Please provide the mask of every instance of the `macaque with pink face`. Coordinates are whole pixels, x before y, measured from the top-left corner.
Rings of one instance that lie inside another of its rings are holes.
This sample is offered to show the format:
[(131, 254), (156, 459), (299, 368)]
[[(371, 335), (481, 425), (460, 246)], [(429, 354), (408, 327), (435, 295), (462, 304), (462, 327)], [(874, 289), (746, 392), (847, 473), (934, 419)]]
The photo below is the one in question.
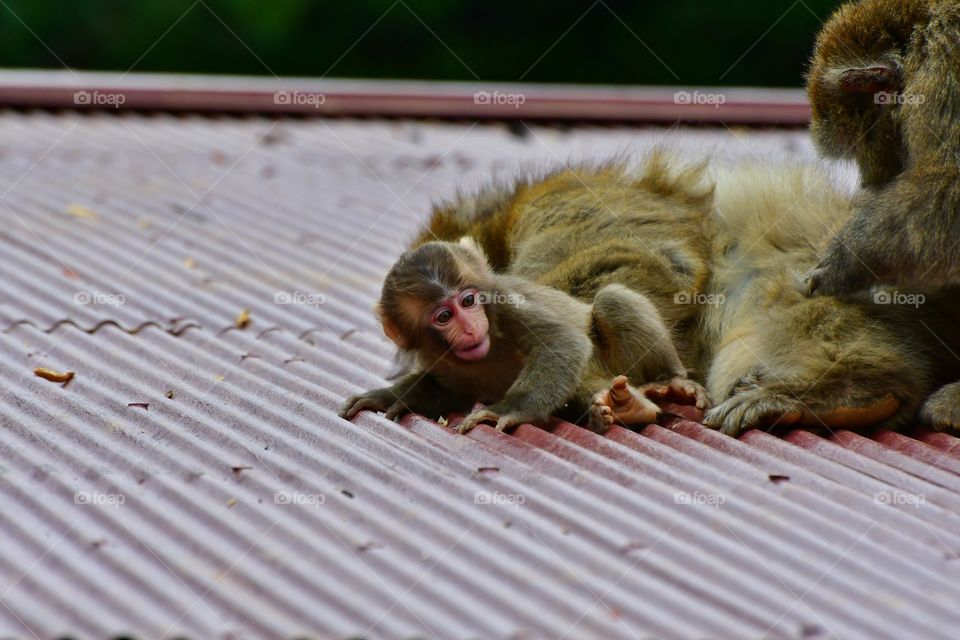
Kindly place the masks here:
[[(500, 431), (524, 423), (543, 425), (557, 412), (602, 433), (614, 423), (641, 425), (656, 421), (662, 410), (650, 399), (669, 397), (707, 407), (705, 391), (687, 378), (668, 331), (652, 303), (645, 296), (617, 284), (601, 288), (591, 306), (557, 290), (515, 276), (492, 273), (477, 243), (466, 237), (459, 242), (429, 242), (404, 254), (391, 270), (384, 283), (378, 309), (384, 332), (414, 364), (391, 386), (354, 396), (347, 401), (341, 415), (349, 420), (363, 409), (382, 411), (392, 420), (412, 411), (436, 419), (450, 413), (468, 413), (478, 401), (489, 406), (468, 414), (457, 427), (462, 434), (482, 422), (493, 422)], [(649, 382), (639, 388), (628, 384), (628, 379), (635, 383)]]

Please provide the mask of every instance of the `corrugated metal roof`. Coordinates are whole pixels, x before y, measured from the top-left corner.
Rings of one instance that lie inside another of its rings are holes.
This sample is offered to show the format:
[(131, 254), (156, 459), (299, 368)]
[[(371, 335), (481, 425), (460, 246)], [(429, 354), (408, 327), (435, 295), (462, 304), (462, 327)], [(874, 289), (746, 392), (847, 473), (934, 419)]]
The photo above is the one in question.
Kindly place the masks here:
[[(605, 438), (560, 422), (550, 432), (526, 426), (507, 436), (482, 426), (464, 437), (415, 416), (398, 425), (366, 413), (352, 425), (335, 416), (344, 395), (381, 382), (392, 354), (370, 313), (382, 276), (435, 199), (525, 161), (546, 162), (666, 143), (692, 154), (712, 150), (725, 157), (810, 156), (805, 134), (718, 130), (534, 129), (522, 137), (501, 126), (432, 123), (4, 113), (0, 118), (0, 265), (0, 380), (4, 386), (0, 406), (0, 636), (279, 637), (307, 634), (325, 638), (954, 638), (960, 626), (960, 450), (954, 437), (924, 432), (875, 436), (749, 433), (737, 441), (687, 421), (634, 433), (615, 427)], [(65, 387), (31, 375), (34, 365), (78, 372)], [(247, 329), (233, 326), (243, 308), (251, 311)]]

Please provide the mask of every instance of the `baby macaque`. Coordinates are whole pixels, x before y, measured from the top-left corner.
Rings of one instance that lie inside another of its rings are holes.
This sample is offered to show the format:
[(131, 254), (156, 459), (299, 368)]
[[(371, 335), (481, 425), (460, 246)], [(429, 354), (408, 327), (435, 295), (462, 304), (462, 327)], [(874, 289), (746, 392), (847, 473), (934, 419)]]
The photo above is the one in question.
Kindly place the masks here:
[[(382, 411), (391, 419), (413, 411), (433, 418), (470, 411), (478, 401), (489, 405), (466, 416), (457, 428), (462, 434), (482, 422), (493, 422), (500, 431), (524, 423), (544, 425), (559, 409), (576, 422), (585, 421), (595, 432), (605, 432), (612, 424), (641, 425), (656, 421), (662, 411), (649, 397), (671, 396), (706, 408), (708, 400), (702, 388), (688, 379), (661, 316), (646, 297), (619, 284), (606, 285), (595, 296), (591, 306), (555, 289), (518, 276), (495, 274), (475, 241), (465, 237), (458, 242), (428, 242), (404, 254), (387, 275), (378, 308), (384, 332), (416, 364), (391, 387), (372, 390), (348, 400), (341, 415), (349, 420), (363, 409)], [(653, 383), (633, 388), (627, 381)]]

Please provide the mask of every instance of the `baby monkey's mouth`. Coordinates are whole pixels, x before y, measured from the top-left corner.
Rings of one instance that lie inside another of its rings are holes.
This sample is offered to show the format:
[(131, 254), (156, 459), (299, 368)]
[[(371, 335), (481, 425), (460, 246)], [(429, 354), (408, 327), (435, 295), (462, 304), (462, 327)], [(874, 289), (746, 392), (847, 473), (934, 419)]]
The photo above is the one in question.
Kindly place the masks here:
[(490, 345), (490, 339), (488, 334), (479, 342), (469, 347), (456, 350), (455, 355), (462, 360), (471, 361), (479, 360), (485, 357), (489, 351)]

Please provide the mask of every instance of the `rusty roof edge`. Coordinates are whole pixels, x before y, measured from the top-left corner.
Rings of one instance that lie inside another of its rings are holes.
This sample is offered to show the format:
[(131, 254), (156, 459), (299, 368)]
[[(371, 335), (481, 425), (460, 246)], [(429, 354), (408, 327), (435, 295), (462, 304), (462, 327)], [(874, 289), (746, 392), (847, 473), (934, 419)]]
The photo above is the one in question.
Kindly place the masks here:
[(1, 70), (0, 75), (0, 106), (21, 107), (256, 113), (339, 116), (427, 117), (511, 120), (559, 120), (658, 123), (744, 124), (772, 126), (802, 126), (810, 121), (810, 109), (802, 88), (709, 88), (564, 85), (481, 82), (474, 83), (416, 80), (382, 80), (231, 76), (31, 70)]

